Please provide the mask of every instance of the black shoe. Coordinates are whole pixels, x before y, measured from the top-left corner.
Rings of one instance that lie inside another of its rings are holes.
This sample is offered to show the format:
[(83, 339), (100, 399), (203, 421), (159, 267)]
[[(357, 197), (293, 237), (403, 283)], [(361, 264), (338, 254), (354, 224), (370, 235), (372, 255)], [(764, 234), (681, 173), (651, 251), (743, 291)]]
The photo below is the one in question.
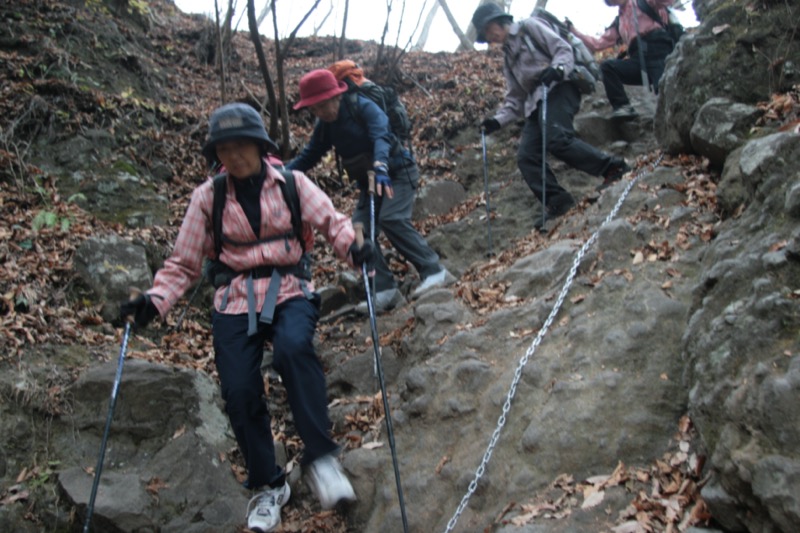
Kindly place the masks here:
[(535, 229), (542, 229), (545, 223), (551, 220), (553, 220), (567, 213), (575, 204), (574, 198), (568, 194), (563, 194), (557, 196), (547, 203), (544, 211), (544, 215), (543, 219), (539, 219), (535, 224)]
[(632, 105), (628, 104), (630, 105), (625, 105), (618, 108), (614, 109), (609, 118), (624, 121), (635, 120), (638, 116), (638, 114)]
[(624, 175), (632, 169), (627, 164), (623, 158), (614, 158), (611, 162), (603, 174), (603, 183), (598, 186), (596, 190), (601, 191), (608, 187), (613, 183), (620, 180)]

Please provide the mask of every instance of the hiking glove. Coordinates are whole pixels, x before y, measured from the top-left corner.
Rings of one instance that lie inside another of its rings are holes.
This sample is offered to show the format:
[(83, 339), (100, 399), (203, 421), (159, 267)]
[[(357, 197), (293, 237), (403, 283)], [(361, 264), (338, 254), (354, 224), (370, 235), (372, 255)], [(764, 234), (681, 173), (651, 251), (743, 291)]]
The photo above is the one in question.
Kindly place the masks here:
[(560, 82), (563, 78), (563, 68), (558, 69), (548, 66), (542, 73), (539, 78), (541, 84), (548, 86), (555, 82)]
[(490, 134), (500, 129), (501, 127), (500, 123), (494, 118), (487, 118), (481, 123), (481, 127), (486, 134)]
[(353, 242), (350, 247), (349, 252), (351, 254), (354, 264), (358, 266), (366, 265), (367, 270), (373, 270), (376, 258), (376, 251), (375, 244), (367, 238), (360, 247), (359, 247), (357, 242)]
[(392, 183), (389, 176), (384, 169), (376, 167), (375, 180), (376, 184), (376, 188), (378, 196), (386, 195), (389, 199), (393, 197)]
[(137, 329), (142, 329), (146, 327), (159, 312), (152, 302), (149, 295), (144, 294), (140, 294), (133, 299), (122, 303), (120, 307), (120, 318), (124, 323), (130, 315), (134, 317), (134, 327)]
[(390, 179), (389, 175), (382, 171), (376, 171), (376, 184), (385, 188), (388, 187), (392, 187), (391, 179)]

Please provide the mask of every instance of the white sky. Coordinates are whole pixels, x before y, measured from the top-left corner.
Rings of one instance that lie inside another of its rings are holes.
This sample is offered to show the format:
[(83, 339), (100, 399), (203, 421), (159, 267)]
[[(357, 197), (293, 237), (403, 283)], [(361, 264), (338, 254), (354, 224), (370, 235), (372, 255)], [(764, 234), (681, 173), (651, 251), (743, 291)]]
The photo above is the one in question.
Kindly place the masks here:
[[(549, 0), (547, 9), (561, 19), (568, 17), (583, 33), (600, 34), (616, 15), (617, 7), (607, 7), (602, 0)], [(348, 38), (379, 41), (386, 21), (386, 0), (350, 0), (347, 34)], [(389, 23), (388, 43), (395, 44), (401, 9), (405, 2), (405, 12), (402, 18), (400, 47), (404, 47), (408, 41), (410, 32), (414, 31), (423, 8), (422, 19), (410, 45), (415, 44), (424, 19), (435, 0), (393, 0), (393, 9)], [(331, 13), (318, 35), (337, 35), (341, 32), (344, 0), (323, 0), (298, 33), (299, 37), (313, 34), (313, 28), (321, 24), (326, 13)], [(454, 51), (459, 43), (443, 11), (440, 7), (430, 30), (425, 50), (430, 52), (445, 51)], [(278, 22), (285, 24), (284, 37), (292, 31), (313, 4), (313, 0), (276, 0)], [(451, 0), (447, 3), (463, 32), (467, 30), (473, 12), (479, 4), (478, 0)], [(203, 13), (213, 18), (215, 0), (173, 0), (177, 7), (186, 13)], [(518, 0), (513, 2), (510, 12), (516, 20), (529, 16), (535, 4), (534, 0)], [(685, 27), (697, 25), (691, 3), (687, 1), (686, 9), (677, 13)], [(247, 30), (246, 16), (240, 19), (238, 14), (244, 12), (247, 0), (234, 0), (237, 12), (234, 22), (239, 21), (239, 29)], [(273, 36), (271, 15), (267, 16), (261, 27), (262, 34), (268, 38)], [(255, 0), (257, 16), (261, 11), (267, 0)], [(227, 0), (217, 0), (219, 6), (227, 6)]]

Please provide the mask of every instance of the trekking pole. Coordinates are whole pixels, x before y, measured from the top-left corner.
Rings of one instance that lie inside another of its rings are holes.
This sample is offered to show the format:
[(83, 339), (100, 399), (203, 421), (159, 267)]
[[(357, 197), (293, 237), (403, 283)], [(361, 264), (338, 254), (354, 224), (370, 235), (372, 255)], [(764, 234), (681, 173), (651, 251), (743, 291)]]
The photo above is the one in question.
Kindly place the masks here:
[[(391, 453), (404, 533), (408, 533), (408, 527), (395, 443), (390, 411), (382, 366), (380, 362), (380, 348), (374, 304), (369, 288), (369, 278), (366, 264), (361, 264), (362, 274), (367, 295), (367, 301), (374, 353), (375, 367), (377, 371), (385, 414), (387, 432)], [(363, 226), (360, 222), (354, 224), (356, 242), (359, 246), (363, 246)]]
[[(103, 465), (105, 453), (118, 392), (121, 380), (124, 361), (131, 329), (131, 322), (130, 317), (126, 322), (118, 359), (118, 363), (111, 393), (109, 407), (97, 463), (95, 470), (92, 488), (87, 510), (83, 533), (88, 533), (90, 526)], [(131, 297), (133, 298), (139, 291), (132, 291)]]
[[(375, 203), (375, 172), (371, 170), (367, 171), (368, 183), (368, 192), (370, 208), (370, 239), (375, 246), (377, 252), (378, 246), (375, 235), (376, 235), (375, 226), (376, 222)], [(373, 369), (373, 376), (377, 378), (378, 376), (378, 358), (376, 353)], [(374, 276), (371, 281), (371, 287), (373, 298), (376, 294), (376, 280)], [(370, 288), (368, 286), (367, 291), (369, 292)]]
[(485, 199), (487, 222), (488, 248), (487, 257), (491, 257), (494, 255), (493, 250), (491, 228), (491, 224), (490, 197), (488, 181), (488, 166), (486, 142), (485, 128), (483, 126), (481, 129), (482, 148), (482, 152), (484, 171), (484, 179)]
[[(376, 227), (375, 229), (376, 221), (375, 196), (375, 171), (368, 171), (368, 192), (370, 203), (370, 239), (375, 244), (377, 250), (376, 233)], [(375, 280), (373, 277), (372, 286), (373, 296), (375, 293)]]
[(646, 45), (643, 41), (639, 29), (639, 14), (640, 10), (638, 6), (638, 0), (633, 2), (632, 2), (634, 14), (634, 25), (637, 38), (637, 49), (639, 58), (642, 81), (644, 87), (650, 92), (652, 92), (649, 81), (646, 67), (644, 54)]
[(547, 154), (547, 112), (548, 88), (546, 84), (543, 84), (542, 111), (541, 125), (542, 135), (542, 162), (541, 166), (542, 182), (542, 225), (540, 231), (545, 232), (546, 216), (546, 174), (547, 162), (546, 158)]

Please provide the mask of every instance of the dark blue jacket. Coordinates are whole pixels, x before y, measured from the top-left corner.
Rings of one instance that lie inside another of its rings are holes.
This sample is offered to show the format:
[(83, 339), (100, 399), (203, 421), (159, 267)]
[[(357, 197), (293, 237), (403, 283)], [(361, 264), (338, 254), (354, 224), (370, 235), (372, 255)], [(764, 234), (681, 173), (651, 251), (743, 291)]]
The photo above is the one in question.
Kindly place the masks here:
[(299, 155), (286, 165), (287, 169), (306, 172), (318, 163), (331, 148), (335, 147), (337, 154), (345, 160), (366, 153), (373, 153), (372, 160), (388, 163), (391, 175), (393, 170), (403, 167), (414, 161), (412, 155), (396, 141), (390, 129), (387, 115), (371, 100), (361, 95), (357, 96), (358, 113), (360, 117), (355, 117), (345, 99), (350, 96), (343, 93), (337, 119), (330, 124), (317, 120), (311, 138)]

